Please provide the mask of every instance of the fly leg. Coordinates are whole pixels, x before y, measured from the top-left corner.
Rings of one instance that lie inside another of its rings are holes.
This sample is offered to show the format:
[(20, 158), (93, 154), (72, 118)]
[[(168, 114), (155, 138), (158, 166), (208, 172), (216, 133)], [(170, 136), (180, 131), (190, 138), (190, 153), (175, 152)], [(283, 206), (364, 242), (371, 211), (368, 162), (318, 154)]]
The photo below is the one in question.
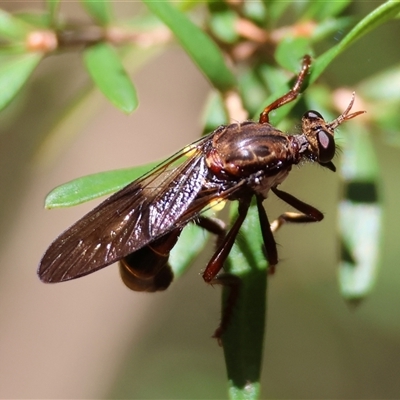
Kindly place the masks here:
[(226, 236), (222, 238), (216, 251), (209, 262), (203, 274), (203, 278), (207, 283), (214, 284), (219, 284), (229, 288), (229, 292), (222, 315), (220, 324), (214, 333), (213, 337), (221, 344), (220, 340), (223, 333), (229, 324), (233, 309), (239, 296), (240, 284), (240, 279), (234, 275), (228, 274), (218, 275), (231, 250), (241, 226), (245, 220), (250, 204), (251, 197), (246, 199), (239, 201), (238, 213), (238, 217)]
[(281, 199), (293, 207), (300, 211), (300, 213), (290, 212), (286, 212), (281, 215), (274, 221), (272, 223), (270, 227), (272, 232), (276, 232), (285, 222), (296, 223), (303, 223), (318, 222), (322, 220), (324, 216), (320, 211), (308, 204), (301, 201), (292, 195), (286, 192), (280, 190), (275, 187), (270, 189)]
[(263, 240), (266, 258), (268, 262), (268, 271), (270, 274), (274, 274), (276, 264), (278, 263), (278, 256), (276, 244), (273, 234), (272, 226), (269, 222), (268, 217), (262, 203), (264, 199), (260, 196), (257, 196), (257, 205), (259, 217), (260, 224)]
[(259, 122), (263, 124), (264, 123), (269, 123), (269, 113), (274, 110), (296, 99), (300, 92), (303, 83), (309, 71), (311, 64), (311, 58), (309, 55), (305, 55), (303, 59), (301, 71), (298, 75), (296, 80), (292, 88), (289, 92), (282, 96), (266, 107), (260, 115)]

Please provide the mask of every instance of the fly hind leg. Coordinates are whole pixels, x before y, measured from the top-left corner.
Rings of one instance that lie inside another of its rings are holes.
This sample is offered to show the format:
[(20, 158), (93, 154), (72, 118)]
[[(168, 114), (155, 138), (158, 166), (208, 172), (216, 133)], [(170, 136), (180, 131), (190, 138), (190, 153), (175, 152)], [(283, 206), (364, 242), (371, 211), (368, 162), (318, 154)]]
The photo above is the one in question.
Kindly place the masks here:
[(222, 268), (231, 250), (241, 226), (246, 218), (251, 198), (248, 198), (239, 200), (238, 217), (226, 235), (222, 236), (220, 235), (218, 239), (217, 249), (208, 264), (203, 274), (203, 278), (206, 283), (223, 285), (224, 287), (228, 287), (229, 291), (222, 314), (221, 321), (213, 336), (221, 346), (221, 337), (228, 326), (233, 312), (234, 307), (239, 297), (240, 285), (240, 278), (228, 273), (226, 274), (218, 275)]

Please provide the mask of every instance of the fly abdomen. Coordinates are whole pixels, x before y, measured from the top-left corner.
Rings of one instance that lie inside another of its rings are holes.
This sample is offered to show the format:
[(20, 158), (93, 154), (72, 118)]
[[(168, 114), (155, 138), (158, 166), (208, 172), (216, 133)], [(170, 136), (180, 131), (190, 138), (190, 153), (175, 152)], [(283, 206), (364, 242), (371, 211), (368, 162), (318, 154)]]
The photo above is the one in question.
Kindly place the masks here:
[(161, 291), (167, 289), (173, 279), (173, 272), (168, 262), (170, 252), (176, 243), (182, 228), (173, 230), (159, 239), (127, 256), (120, 260), (120, 275), (125, 285), (132, 290), (137, 291), (143, 291), (150, 292)]

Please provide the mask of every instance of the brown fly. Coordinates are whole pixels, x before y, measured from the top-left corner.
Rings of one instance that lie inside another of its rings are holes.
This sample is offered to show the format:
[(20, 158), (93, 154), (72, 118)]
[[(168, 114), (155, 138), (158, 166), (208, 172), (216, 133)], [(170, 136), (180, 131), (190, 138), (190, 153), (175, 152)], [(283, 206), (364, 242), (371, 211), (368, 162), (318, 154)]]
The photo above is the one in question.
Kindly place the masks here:
[[(292, 166), (308, 160), (334, 171), (335, 167), (332, 162), (335, 152), (334, 130), (343, 122), (353, 118), (364, 111), (350, 113), (354, 100), (354, 94), (346, 110), (332, 122), (326, 122), (317, 111), (307, 111), (302, 118), (302, 133), (288, 136), (269, 124), (269, 114), (274, 110), (292, 101), (299, 95), (302, 84), (310, 68), (311, 60), (309, 56), (304, 56), (302, 68), (291, 90), (265, 108), (257, 122), (247, 121), (220, 127), (173, 156), (148, 173), (130, 184), (107, 199), (64, 232), (51, 244), (41, 260), (38, 273), (43, 282), (60, 282), (78, 278), (96, 271), (118, 261), (124, 283), (130, 288), (137, 291), (157, 291), (166, 289), (174, 277), (168, 262), (170, 252), (176, 243), (182, 230), (190, 221), (218, 235), (218, 246), (203, 274), (203, 279), (209, 283), (214, 282), (228, 255), (246, 215), (252, 199), (256, 199), (266, 256), (270, 266), (275, 266), (279, 262), (273, 233), (283, 222), (315, 222), (323, 219), (323, 213), (278, 188), (288, 175)], [(224, 200), (239, 201), (238, 217), (225, 236), (224, 226), (219, 221), (204, 216), (202, 212), (213, 203)], [(284, 213), (271, 225), (262, 204), (270, 190), (281, 199), (299, 211)]]

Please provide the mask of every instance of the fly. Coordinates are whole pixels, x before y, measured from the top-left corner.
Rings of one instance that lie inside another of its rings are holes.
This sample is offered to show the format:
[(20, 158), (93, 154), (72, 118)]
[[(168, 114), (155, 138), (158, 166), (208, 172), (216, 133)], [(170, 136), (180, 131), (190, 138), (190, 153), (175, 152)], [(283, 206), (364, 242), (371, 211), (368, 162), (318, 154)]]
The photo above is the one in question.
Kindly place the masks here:
[[(302, 118), (302, 133), (288, 136), (269, 123), (269, 113), (296, 99), (311, 65), (311, 57), (304, 56), (302, 68), (291, 90), (266, 107), (261, 114), (258, 122), (247, 121), (218, 127), (213, 132), (190, 145), (107, 199), (64, 232), (47, 249), (39, 265), (38, 274), (42, 281), (50, 283), (66, 281), (84, 276), (119, 261), (122, 280), (131, 290), (152, 292), (166, 289), (174, 277), (168, 261), (170, 252), (176, 243), (182, 230), (188, 223), (193, 222), (218, 236), (217, 247), (203, 274), (203, 279), (208, 283), (216, 282), (254, 197), (256, 201), (267, 262), (272, 268), (278, 263), (278, 255), (273, 233), (285, 222), (304, 223), (322, 221), (323, 213), (278, 188), (288, 175), (293, 165), (306, 161), (313, 161), (335, 172), (332, 160), (335, 154), (334, 130), (342, 123), (359, 115), (365, 111), (350, 113), (354, 100), (354, 93), (346, 110), (332, 122), (326, 122), (317, 111), (307, 111)], [(213, 203), (227, 200), (239, 202), (238, 217), (226, 234), (224, 225), (217, 220), (205, 216), (201, 213)], [(271, 224), (262, 204), (270, 191), (300, 212), (286, 212)]]

